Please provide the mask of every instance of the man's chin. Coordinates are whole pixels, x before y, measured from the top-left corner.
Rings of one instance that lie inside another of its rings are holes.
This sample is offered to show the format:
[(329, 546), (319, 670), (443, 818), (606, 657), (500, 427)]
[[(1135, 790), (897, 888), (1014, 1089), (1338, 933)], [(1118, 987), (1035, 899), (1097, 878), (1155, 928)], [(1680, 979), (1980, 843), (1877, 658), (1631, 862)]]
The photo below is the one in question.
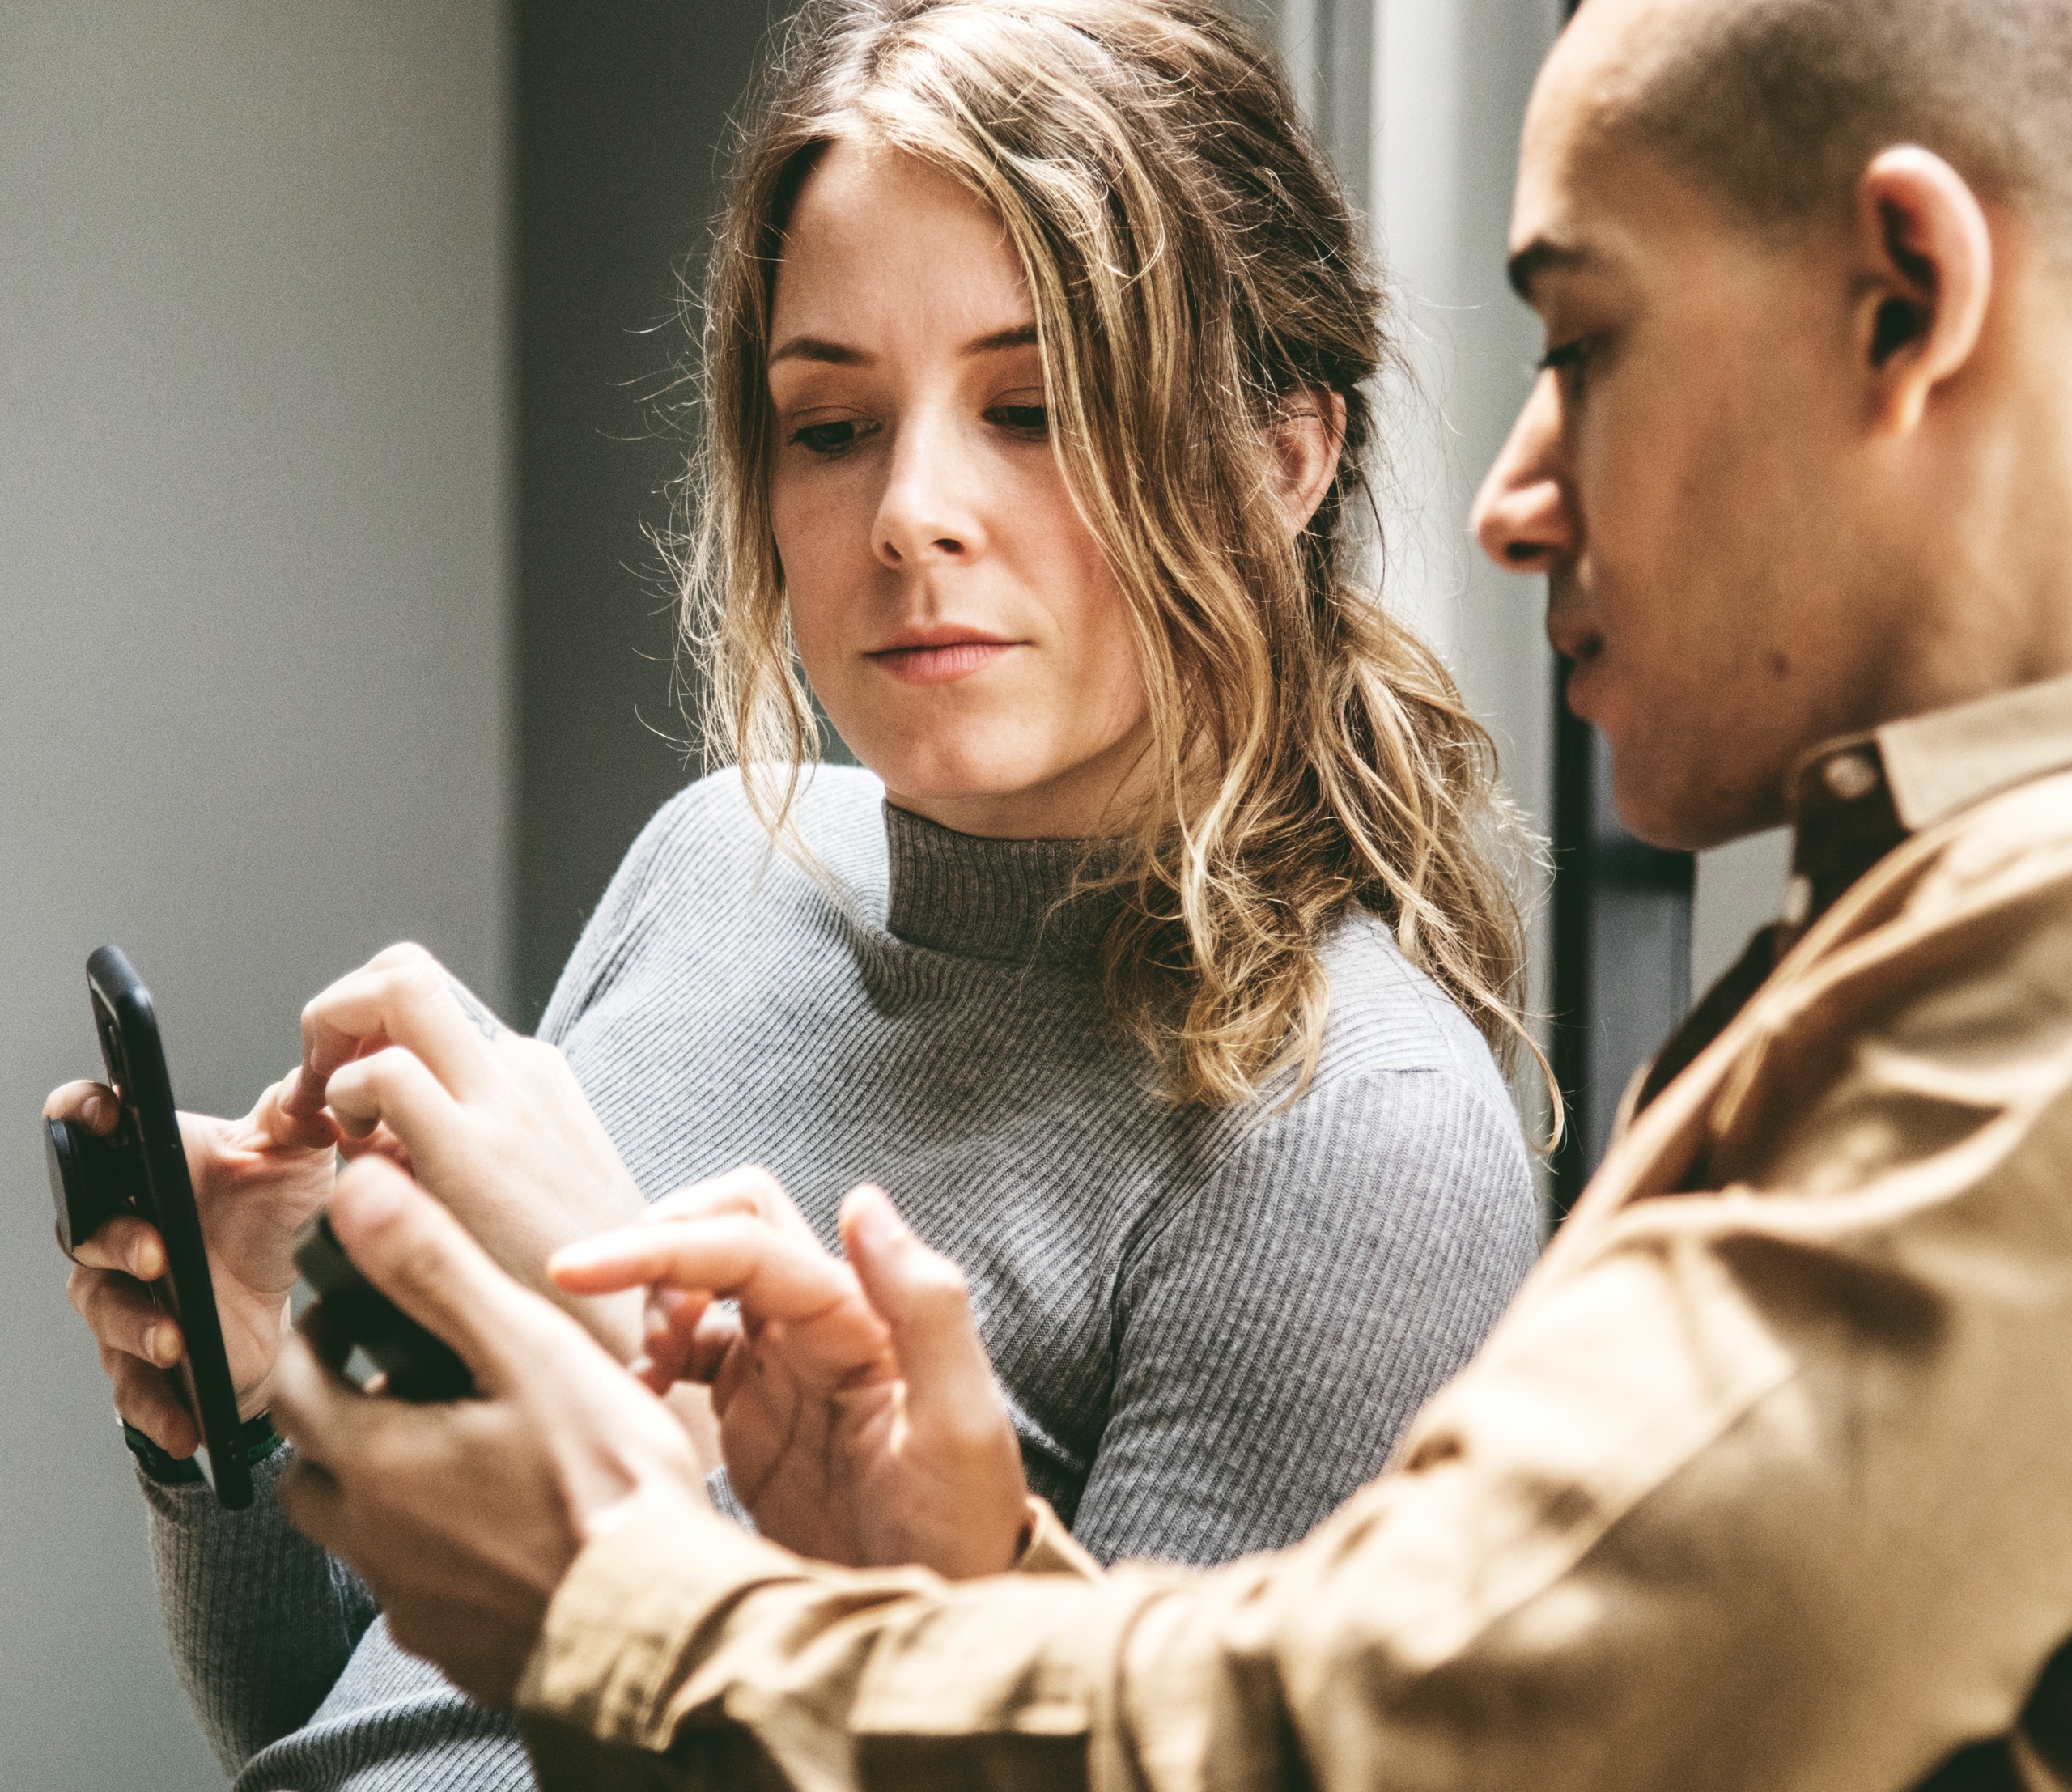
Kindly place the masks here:
[(1775, 826), (1784, 819), (1774, 801), (1743, 791), (1723, 789), (1702, 767), (1691, 768), (1684, 777), (1662, 777), (1662, 759), (1655, 758), (1653, 775), (1622, 775), (1621, 756), (1615, 742), (1612, 750), (1614, 803), (1621, 823), (1637, 840), (1665, 851), (1702, 852)]

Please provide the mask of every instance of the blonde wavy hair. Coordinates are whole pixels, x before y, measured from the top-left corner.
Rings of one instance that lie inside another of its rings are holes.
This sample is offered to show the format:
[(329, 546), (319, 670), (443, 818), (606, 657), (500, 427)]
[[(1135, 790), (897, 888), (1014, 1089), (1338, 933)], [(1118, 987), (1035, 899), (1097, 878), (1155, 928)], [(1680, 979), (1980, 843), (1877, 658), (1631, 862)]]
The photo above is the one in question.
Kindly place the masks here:
[[(1106, 883), (1123, 893), (1101, 950), (1108, 1011), (1153, 1052), (1176, 1100), (1216, 1106), (1245, 1102), (1291, 1064), (1298, 1093), (1318, 1061), (1329, 996), (1319, 949), (1333, 926), (1357, 906), (1385, 919), (1403, 950), (1468, 1013), (1503, 1063), (1534, 1047), (1518, 1013), (1525, 954), (1521, 917), (1490, 849), (1503, 823), (1492, 747), (1436, 656), (1350, 578), (1349, 508), (1368, 489), (1376, 451), (1367, 388), (1394, 352), (1381, 327), (1384, 295), (1344, 195), (1309, 135), (1276, 59), (1229, 15), (1202, 0), (820, 0), (796, 19), (741, 141), (703, 297), (700, 376), (704, 445), (687, 481), (694, 519), (681, 547), (686, 644), (703, 677), (708, 749), (741, 767), (757, 813), (784, 841), (803, 767), (818, 759), (820, 733), (795, 653), (768, 501), (774, 427), (766, 377), (773, 290), (789, 208), (827, 145), (856, 140), (909, 154), (961, 184), (1000, 219), (1033, 300), (1056, 448), (1074, 499), (1105, 549), (1126, 601), (1149, 706), (1151, 792)], [(1337, 473), (1308, 528), (1291, 539), (1276, 483), (1272, 428), (1289, 408), (1329, 393), (1345, 406)]]

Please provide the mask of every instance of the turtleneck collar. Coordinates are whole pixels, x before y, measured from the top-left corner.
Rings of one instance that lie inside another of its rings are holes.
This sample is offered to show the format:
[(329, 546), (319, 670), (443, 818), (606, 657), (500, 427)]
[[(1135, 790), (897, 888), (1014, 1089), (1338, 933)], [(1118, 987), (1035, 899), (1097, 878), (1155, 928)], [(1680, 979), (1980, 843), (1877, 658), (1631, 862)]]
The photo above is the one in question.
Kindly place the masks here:
[(1090, 860), (1097, 871), (1115, 850), (1105, 842), (988, 839), (952, 831), (886, 802), (884, 806), (889, 860), (888, 930), (897, 938), (923, 949), (977, 959), (1021, 962), (1080, 961), (1094, 954), (1120, 900), (1115, 890), (1085, 891), (1067, 902), (1074, 877)]

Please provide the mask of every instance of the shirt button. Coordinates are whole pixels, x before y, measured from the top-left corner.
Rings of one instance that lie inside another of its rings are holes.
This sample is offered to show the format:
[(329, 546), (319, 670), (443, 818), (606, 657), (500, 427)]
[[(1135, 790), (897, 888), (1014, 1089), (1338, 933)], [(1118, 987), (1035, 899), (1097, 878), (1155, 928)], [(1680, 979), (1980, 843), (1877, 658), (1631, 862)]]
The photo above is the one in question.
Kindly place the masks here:
[(1878, 788), (1881, 781), (1880, 772), (1867, 754), (1859, 751), (1842, 754), (1828, 761), (1822, 769), (1822, 778), (1832, 796), (1843, 803), (1854, 802)]

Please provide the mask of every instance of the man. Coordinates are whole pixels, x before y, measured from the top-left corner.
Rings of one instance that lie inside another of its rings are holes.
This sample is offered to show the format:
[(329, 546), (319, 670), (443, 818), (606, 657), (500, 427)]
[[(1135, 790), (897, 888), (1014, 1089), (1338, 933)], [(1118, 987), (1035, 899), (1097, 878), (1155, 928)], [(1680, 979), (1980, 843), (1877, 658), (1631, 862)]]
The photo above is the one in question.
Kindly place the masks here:
[[(653, 1404), (561, 1316), (503, 1280), (447, 1217), (393, 1170), (367, 1165), (342, 1184), (334, 1223), (368, 1272), (469, 1353), (487, 1398), (443, 1410), (358, 1398), (300, 1354), (277, 1416), (304, 1457), (291, 1497), (300, 1522), (363, 1569), (401, 1636), (488, 1698), (516, 1696), (547, 1785), (1877, 1788), (2072, 1784), (2072, 1700), (2048, 1665), (2072, 1629), (2072, 3), (2043, 0), (1590, 0), (1544, 70), (1527, 121), (1514, 231), (1514, 280), (1548, 325), (1548, 364), (1480, 503), (1482, 539), (1503, 564), (1551, 575), (1552, 638), (1575, 667), (1570, 700), (1611, 739), (1622, 813), (1647, 839), (1700, 847), (1790, 817), (1799, 831), (1790, 907), (1669, 1051), (1603, 1171), (1480, 1358), (1425, 1410), (1389, 1472), (1293, 1550), (1200, 1575), (1140, 1568), (1093, 1577), (1037, 1536), (1024, 1574), (950, 1586), (915, 1571), (858, 1574), (803, 1563), (705, 1513), (685, 1447)], [(960, 1361), (955, 1288), (886, 1213), (851, 1253), (915, 1386)]]

